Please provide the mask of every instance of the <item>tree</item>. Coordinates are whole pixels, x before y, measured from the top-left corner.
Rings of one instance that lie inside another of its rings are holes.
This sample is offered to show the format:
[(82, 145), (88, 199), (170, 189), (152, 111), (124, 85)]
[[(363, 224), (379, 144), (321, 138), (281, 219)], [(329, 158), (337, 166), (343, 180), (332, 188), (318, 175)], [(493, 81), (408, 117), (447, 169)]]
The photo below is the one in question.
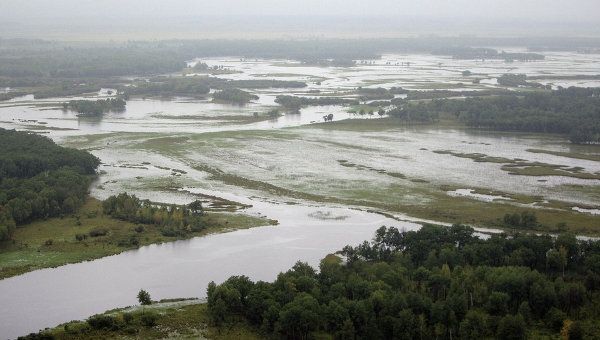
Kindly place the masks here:
[(150, 305), (152, 302), (150, 295), (148, 292), (142, 289), (141, 289), (138, 294), (137, 296), (138, 302), (142, 305)]
[(310, 295), (305, 293), (301, 293), (291, 302), (283, 306), (279, 316), (279, 326), (282, 334), (293, 339), (306, 339), (309, 333), (319, 327), (319, 302)]
[(517, 340), (526, 339), (526, 323), (521, 315), (507, 315), (500, 320), (496, 334), (498, 339), (505, 340)]
[(461, 338), (468, 339), (482, 339), (486, 336), (487, 332), (488, 315), (485, 312), (477, 310), (469, 310), (460, 325), (460, 334)]

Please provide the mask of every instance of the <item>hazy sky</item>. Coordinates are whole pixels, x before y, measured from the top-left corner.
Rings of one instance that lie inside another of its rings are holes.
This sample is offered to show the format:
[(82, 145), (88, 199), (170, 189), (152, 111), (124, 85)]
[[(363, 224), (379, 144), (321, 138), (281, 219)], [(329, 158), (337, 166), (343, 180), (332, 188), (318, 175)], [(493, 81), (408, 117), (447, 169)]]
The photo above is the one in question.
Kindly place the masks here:
[(600, 22), (600, 0), (594, 0), (373, 0), (195, 0), (0, 0), (0, 19), (7, 21), (24, 21), (28, 19), (108, 16), (113, 17), (148, 17), (253, 15), (290, 15), (399, 16), (438, 18), (471, 18), (475, 17), (511, 19), (519, 19), (530, 18), (537, 21), (553, 21), (572, 22), (577, 21)]

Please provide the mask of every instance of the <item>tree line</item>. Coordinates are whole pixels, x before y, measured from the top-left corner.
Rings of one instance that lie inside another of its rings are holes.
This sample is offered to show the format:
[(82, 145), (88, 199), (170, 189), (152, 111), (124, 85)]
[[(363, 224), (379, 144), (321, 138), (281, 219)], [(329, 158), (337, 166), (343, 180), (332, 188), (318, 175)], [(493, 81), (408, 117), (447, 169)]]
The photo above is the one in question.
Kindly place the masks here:
[(440, 113), (449, 113), (470, 127), (506, 131), (538, 132), (543, 133), (556, 133), (568, 135), (571, 142), (582, 144), (595, 144), (600, 143), (600, 88), (581, 88), (571, 87), (545, 92), (527, 92), (515, 94), (505, 94), (487, 97), (468, 98), (464, 100), (444, 99), (415, 103), (400, 100), (395, 102), (397, 107), (390, 112), (390, 116), (406, 120), (426, 121), (435, 121)]
[(557, 237), (520, 234), (510, 236), (499, 234), (480, 238), (472, 228), (460, 225), (445, 227), (426, 225), (417, 231), (401, 232), (394, 228), (380, 228), (371, 242), (366, 242), (356, 247), (347, 246), (339, 253), (344, 259), (331, 255), (322, 260), (317, 271), (305, 263), (299, 262), (288, 271), (279, 274), (274, 282), (254, 282), (244, 276), (233, 276), (221, 284), (210, 283), (207, 290), (209, 311), (213, 324), (224, 325), (242, 320), (256, 326), (264, 335), (292, 339), (307, 339), (316, 334), (326, 334), (336, 339), (482, 339), (486, 338), (509, 339), (524, 339), (530, 337), (556, 337), (562, 334), (571, 339), (600, 338), (600, 323), (596, 307), (600, 301), (600, 241), (579, 241), (573, 235), (562, 234)]
[(49, 138), (33, 134), (0, 128), (0, 192), (0, 240), (5, 240), (10, 238), (16, 226), (25, 224), (34, 220), (51, 217), (74, 212), (84, 201), (99, 161), (96, 157), (87, 152), (58, 146)]

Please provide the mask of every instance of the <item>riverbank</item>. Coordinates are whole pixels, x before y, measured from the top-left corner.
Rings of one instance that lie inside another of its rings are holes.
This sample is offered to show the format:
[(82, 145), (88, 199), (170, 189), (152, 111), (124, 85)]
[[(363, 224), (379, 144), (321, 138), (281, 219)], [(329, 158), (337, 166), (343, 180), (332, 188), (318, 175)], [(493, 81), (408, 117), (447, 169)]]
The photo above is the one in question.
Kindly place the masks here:
[(12, 240), (3, 242), (0, 246), (0, 280), (39, 269), (56, 267), (67, 264), (93, 260), (152, 244), (158, 244), (236, 230), (268, 225), (276, 225), (277, 221), (236, 213), (214, 212), (208, 212), (204, 218), (207, 228), (198, 232), (191, 232), (183, 237), (170, 237), (162, 235), (159, 226), (147, 225), (139, 226), (133, 223), (114, 219), (102, 213), (101, 201), (94, 198), (89, 197), (84, 205), (76, 214), (62, 218), (53, 218), (37, 221), (16, 229)]
[[(50, 336), (54, 339), (117, 339), (128, 338), (151, 339), (181, 339), (188, 338), (211, 339), (236, 339), (249, 340), (262, 338), (257, 331), (245, 322), (240, 322), (218, 328), (213, 326), (209, 323), (209, 317), (207, 313), (207, 305), (201, 300), (177, 300), (164, 300), (144, 307), (136, 306), (117, 309), (108, 311), (95, 318), (105, 320), (107, 327), (97, 325), (92, 322), (80, 321), (73, 321), (39, 332), (40, 336)], [(154, 319), (155, 325), (150, 326), (148, 319)]]

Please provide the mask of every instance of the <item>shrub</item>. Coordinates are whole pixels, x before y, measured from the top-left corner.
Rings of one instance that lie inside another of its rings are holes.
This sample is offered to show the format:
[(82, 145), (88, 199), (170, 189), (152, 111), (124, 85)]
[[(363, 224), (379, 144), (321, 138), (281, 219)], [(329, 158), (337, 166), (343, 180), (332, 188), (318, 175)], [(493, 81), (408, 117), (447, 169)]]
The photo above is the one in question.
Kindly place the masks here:
[(141, 315), (141, 322), (144, 326), (149, 327), (154, 327), (156, 324), (158, 319), (158, 315), (152, 312), (148, 312)]
[(96, 237), (105, 236), (108, 234), (108, 230), (104, 228), (95, 228), (89, 232), (89, 236), (92, 237)]
[(108, 329), (108, 330), (116, 328), (117, 325), (114, 318), (108, 315), (95, 315), (89, 318), (88, 317), (87, 323), (94, 329)]
[(129, 324), (133, 321), (134, 317), (133, 314), (129, 313), (123, 313), (122, 315), (123, 321), (126, 323), (124, 324)]

